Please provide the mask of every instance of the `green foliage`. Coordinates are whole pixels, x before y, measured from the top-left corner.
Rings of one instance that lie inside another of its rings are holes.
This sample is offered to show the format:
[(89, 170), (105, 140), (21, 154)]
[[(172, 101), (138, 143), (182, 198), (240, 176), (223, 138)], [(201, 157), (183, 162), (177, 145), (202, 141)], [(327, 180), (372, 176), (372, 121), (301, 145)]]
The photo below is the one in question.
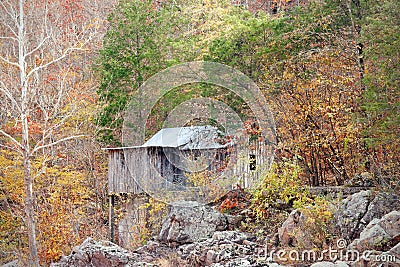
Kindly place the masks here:
[(265, 218), (269, 216), (269, 211), (272, 209), (283, 209), (290, 210), (295, 200), (296, 201), (303, 201), (303, 199), (308, 198), (309, 194), (308, 190), (305, 188), (304, 183), (299, 176), (301, 169), (295, 162), (285, 162), (280, 164), (274, 163), (271, 168), (271, 170), (267, 173), (265, 175), (256, 189), (253, 194), (252, 203), (252, 208), (258, 218)]
[[(301, 169), (296, 162), (286, 161), (279, 164), (274, 163), (271, 169), (265, 176), (260, 184), (252, 195), (252, 202), (250, 209), (256, 218), (255, 222), (241, 225), (244, 229), (254, 231), (263, 232), (266, 228), (268, 232), (272, 229), (276, 231), (281, 225), (291, 210), (296, 209), (300, 211), (305, 221), (300, 224), (300, 228), (294, 231), (300, 231), (297, 233), (291, 233), (298, 237), (297, 247), (303, 247), (311, 245), (300, 243), (306, 240), (311, 242), (312, 247), (319, 249), (326, 247), (332, 238), (334, 231), (332, 221), (333, 218), (332, 205), (325, 197), (313, 197), (305, 186), (300, 176)], [(302, 236), (305, 232), (307, 236)]]
[(399, 81), (400, 73), (399, 67), (400, 63), (399, 45), (400, 35), (400, 20), (397, 11), (400, 7), (399, 1), (391, 0), (383, 1), (363, 1), (363, 18), (361, 28), (361, 40), (364, 45), (365, 71), (363, 82), (365, 89), (362, 98), (362, 114), (361, 119), (365, 125), (363, 134), (371, 154), (373, 154), (372, 163), (373, 170), (378, 177), (397, 176), (399, 171), (398, 165), (400, 152), (400, 138), (399, 134), (400, 126), (400, 85)]
[(123, 113), (126, 106), (129, 102), (131, 96), (144, 81), (154, 74), (168, 66), (168, 60), (166, 54), (166, 50), (169, 40), (168, 34), (172, 28), (173, 18), (169, 14), (168, 10), (164, 9), (160, 13), (154, 5), (154, 1), (148, 0), (144, 1), (122, 1), (115, 10), (109, 17), (110, 29), (107, 33), (104, 39), (104, 47), (100, 52), (98, 72), (100, 77), (100, 86), (98, 90), (99, 99), (101, 106), (101, 111), (97, 119), (98, 125), (102, 127), (99, 136), (101, 140), (106, 143), (113, 143), (118, 144), (120, 139), (120, 132), (123, 120)]
[[(108, 144), (120, 145), (121, 132), (124, 111), (132, 96), (144, 81), (157, 72), (171, 65), (185, 61), (202, 60), (208, 52), (208, 48), (212, 41), (223, 34), (221, 28), (229, 29), (235, 21), (241, 21), (241, 13), (245, 14), (243, 19), (250, 16), (248, 12), (234, 8), (228, 1), (207, 2), (193, 1), (179, 1), (156, 8), (151, 0), (143, 1), (122, 1), (108, 19), (110, 24), (110, 29), (104, 39), (104, 46), (98, 59), (98, 73), (100, 80), (100, 86), (98, 92), (101, 110), (96, 121), (100, 127), (99, 139)], [(221, 97), (235, 109), (241, 110), (244, 103), (231, 93), (223, 92), (219, 89), (209, 85), (190, 85), (176, 90), (164, 96), (153, 111), (148, 127), (153, 131), (168, 111), (178, 104), (193, 97)]]
[(259, 67), (263, 65), (262, 60), (263, 51), (268, 41), (271, 30), (274, 27), (273, 24), (277, 23), (281, 20), (273, 20), (269, 17), (261, 13), (260, 16), (256, 17), (252, 16), (249, 12), (238, 12), (229, 16), (229, 21), (232, 25), (229, 31), (224, 32), (221, 37), (214, 39), (209, 48), (209, 54), (204, 57), (207, 60), (223, 63), (239, 69), (250, 77), (255, 79), (261, 75)]
[[(357, 98), (359, 91), (357, 80), (358, 71), (353, 59), (357, 56), (347, 46), (349, 35), (343, 33), (343, 29), (348, 26), (350, 20), (341, 16), (341, 7), (334, 1), (311, 1), (305, 8), (290, 8), (286, 14), (276, 17), (272, 17), (261, 12), (255, 16), (245, 12), (235, 14), (231, 27), (212, 42), (206, 59), (220, 62), (238, 68), (251, 77), (265, 93), (275, 114), (279, 139), (282, 153), (279, 157), (296, 158), (309, 179), (309, 183), (315, 185), (331, 183), (341, 184), (350, 176), (359, 170), (359, 153), (350, 154), (349, 151), (357, 151), (359, 145), (356, 140), (358, 128), (349, 111), (357, 109)], [(347, 167), (344, 162), (352, 162)]]
[[(110, 20), (111, 28), (105, 40), (105, 45), (100, 57), (102, 78), (99, 94), (104, 108), (99, 120), (106, 131), (105, 139), (115, 141), (118, 137), (123, 111), (131, 95), (141, 83), (158, 70), (175, 63), (203, 59), (223, 63), (239, 69), (253, 79), (268, 97), (276, 119), (279, 144), (277, 158), (284, 161), (274, 165), (254, 194), (252, 209), (258, 218), (268, 218), (281, 208), (287, 212), (296, 200), (306, 214), (311, 210), (310, 219), (315, 214), (322, 214), (321, 221), (316, 223), (315, 233), (322, 241), (329, 220), (328, 207), (322, 201), (310, 198), (304, 185), (339, 185), (363, 170), (367, 154), (373, 155), (379, 170), (386, 174), (394, 173), (398, 170), (399, 138), (398, 42), (399, 38), (398, 3), (393, 0), (386, 0), (382, 2), (362, 1), (359, 6), (356, 1), (333, 0), (321, 1), (309, 1), (305, 7), (290, 8), (278, 16), (271, 16), (260, 11), (255, 15), (243, 9), (233, 8), (228, 1), (193, 1), (178, 1), (155, 10), (149, 1), (120, 4)], [(249, 113), (245, 104), (234, 95), (216, 87), (205, 85), (187, 85), (170, 92), (153, 108), (148, 125), (148, 136), (157, 131), (170, 111), (181, 102), (197, 97), (210, 97), (225, 102), (241, 115)], [(364, 141), (373, 149), (366, 152), (363, 146)], [(361, 106), (362, 118), (355, 117)], [(365, 68), (363, 72), (360, 59), (364, 60)], [(360, 43), (363, 47), (363, 54), (358, 51)], [(229, 208), (237, 204), (226, 203)]]

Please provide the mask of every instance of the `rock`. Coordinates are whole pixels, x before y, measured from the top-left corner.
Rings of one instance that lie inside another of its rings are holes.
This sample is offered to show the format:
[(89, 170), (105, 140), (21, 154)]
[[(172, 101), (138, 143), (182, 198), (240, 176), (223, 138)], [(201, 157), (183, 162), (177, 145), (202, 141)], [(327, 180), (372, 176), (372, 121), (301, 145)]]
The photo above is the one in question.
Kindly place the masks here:
[(361, 254), (367, 252), (368, 258), (361, 258), (350, 266), (354, 267), (365, 267), (363, 266), (375, 267), (382, 266), (381, 264), (386, 262), (390, 265), (383, 265), (386, 266), (400, 266), (400, 211), (392, 211), (384, 216), (380, 219), (373, 219), (360, 234), (360, 238), (356, 239), (349, 245), (349, 249), (357, 251)]
[(18, 267), (22, 266), (20, 265), (18, 260), (14, 260), (14, 261), (9, 262), (1, 266), (2, 267)]
[(335, 223), (343, 238), (350, 240), (358, 238), (362, 230), (375, 218), (379, 219), (384, 215), (394, 210), (400, 210), (400, 197), (396, 195), (383, 192), (375, 193), (371, 190), (367, 190), (356, 193), (345, 199), (343, 201), (335, 215)]
[(373, 251), (374, 250), (369, 251), (367, 260), (361, 257), (357, 262), (352, 262), (350, 266), (353, 267), (366, 267), (364, 266), (373, 267), (382, 267), (386, 266), (391, 267), (400, 266), (400, 243), (399, 243), (389, 251), (385, 252)]
[(367, 212), (369, 206), (372, 199), (372, 191), (366, 190), (368, 191), (362, 191), (358, 193), (354, 194), (347, 198), (343, 200), (341, 205), (338, 211), (335, 215), (336, 225), (340, 230), (343, 238), (350, 239), (354, 239), (353, 237), (361, 232), (360, 225), (363, 218)]
[(211, 237), (192, 243), (184, 244), (174, 248), (162, 243), (150, 241), (145, 245), (132, 252), (130, 252), (108, 241), (99, 241), (97, 242), (92, 239), (87, 239), (79, 246), (75, 247), (69, 256), (63, 257), (59, 263), (55, 263), (50, 266), (63, 267), (69, 266), (76, 267), (90, 266), (99, 267), (119, 266), (130, 267), (176, 266), (213, 266), (236, 267), (240, 266), (265, 267), (282, 267), (281, 265), (272, 262), (272, 259), (266, 259), (265, 251), (265, 244), (258, 243), (255, 237), (238, 231), (216, 231)]
[(400, 261), (400, 260), (400, 242), (392, 248), (386, 253), (393, 256), (399, 261)]
[(301, 213), (301, 212), (297, 210), (295, 210), (291, 212), (289, 216), (278, 230), (278, 235), (280, 244), (285, 246), (288, 245), (295, 245), (294, 236), (294, 230), (299, 228), (298, 227), (299, 220)]
[(277, 263), (270, 263), (266, 265), (269, 267), (286, 267), (283, 265), (281, 265)]
[(128, 251), (110, 242), (106, 241), (101, 241), (97, 242), (90, 238), (88, 238), (83, 242), (81, 246), (74, 248), (70, 255), (62, 258), (59, 263), (54, 263), (50, 266), (57, 267), (65, 267), (69, 266), (82, 267), (88, 266), (103, 267), (109, 267), (124, 266), (128, 267), (132, 266), (137, 266), (138, 260), (138, 255)]
[[(191, 262), (194, 262), (208, 266), (218, 262), (222, 266), (230, 266), (229, 263), (233, 260), (244, 260), (253, 264), (259, 256), (256, 253), (256, 244), (252, 241), (255, 237), (249, 236), (243, 233), (235, 231), (224, 231), (218, 232), (217, 230), (212, 237), (196, 243), (183, 245), (178, 248), (180, 254), (183, 259), (187, 259)], [(239, 265), (231, 265), (234, 266), (241, 266)]]
[(261, 263), (263, 264), (252, 263), (245, 259), (233, 259), (225, 264), (215, 263), (209, 266), (212, 267), (255, 267), (286, 267), (283, 265), (281, 265), (277, 263)]
[(169, 211), (167, 216), (163, 223), (161, 231), (158, 237), (160, 242), (178, 244), (184, 244), (199, 241), (211, 236), (214, 232), (228, 229), (228, 220), (224, 215), (208, 206), (205, 206), (193, 201), (182, 201), (169, 206)]
[(155, 266), (155, 265), (145, 262), (136, 262), (138, 263), (134, 263), (133, 266), (134, 267), (151, 267)]
[(235, 215), (225, 214), (224, 215), (227, 219), (228, 225), (229, 225), (228, 229), (231, 230), (232, 230), (239, 226), (241, 221), (243, 221), (243, 216), (239, 215)]
[(219, 232), (215, 232), (212, 237), (212, 240), (217, 241), (225, 241), (229, 240), (230, 242), (234, 242), (240, 244), (244, 242), (246, 239), (250, 238), (245, 234), (240, 232), (234, 231), (217, 231)]
[(400, 211), (392, 211), (384, 216), (380, 219), (373, 219), (360, 234), (360, 238), (353, 241), (350, 245), (350, 249), (356, 249), (359, 251), (371, 250), (386, 251), (390, 249), (395, 245), (400, 242)]
[(370, 204), (366, 213), (363, 219), (363, 222), (367, 224), (375, 218), (380, 218), (391, 211), (400, 210), (400, 197), (397, 195), (384, 192), (379, 192), (374, 198)]
[[(141, 208), (144, 206), (147, 200), (146, 197), (140, 196), (141, 197), (128, 198), (123, 216), (119, 219), (117, 227), (118, 245), (127, 249), (134, 249), (139, 243), (136, 237), (140, 236), (142, 229), (136, 226), (147, 217)], [(156, 220), (159, 218), (154, 218), (152, 219)], [(158, 216), (157, 214), (153, 216)]]
[(186, 260), (196, 266), (230, 267), (244, 266), (261, 267), (261, 266), (282, 267), (281, 265), (272, 262), (266, 259), (265, 251), (265, 244), (262, 244), (255, 242), (255, 237), (236, 231), (216, 231), (212, 237), (195, 243), (182, 245), (178, 247), (179, 253), (184, 260)]
[(311, 247), (312, 243), (307, 234), (303, 232), (305, 224), (305, 217), (301, 212), (297, 210), (293, 210), (290, 214), (286, 220), (278, 230), (278, 236), (279, 244), (283, 246), (293, 246), (300, 245), (306, 248)]
[(205, 264), (207, 265), (211, 265), (214, 261), (215, 263), (216, 257), (217, 259), (217, 254), (212, 250), (208, 250), (206, 254)]

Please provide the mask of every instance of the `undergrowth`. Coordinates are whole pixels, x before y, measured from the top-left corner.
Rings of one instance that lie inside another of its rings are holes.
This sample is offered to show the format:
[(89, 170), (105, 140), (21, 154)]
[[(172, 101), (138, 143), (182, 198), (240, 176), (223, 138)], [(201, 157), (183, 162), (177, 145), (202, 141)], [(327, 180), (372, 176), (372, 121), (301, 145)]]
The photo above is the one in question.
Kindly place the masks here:
[(326, 247), (332, 238), (333, 229), (332, 222), (333, 217), (332, 210), (332, 204), (325, 198), (311, 195), (306, 185), (306, 181), (302, 180), (300, 176), (301, 170), (296, 162), (286, 161), (287, 162), (274, 163), (269, 171), (264, 175), (259, 184), (252, 192), (247, 193), (247, 198), (243, 197), (244, 193), (238, 194), (234, 194), (224, 200), (220, 206), (220, 211), (244, 217), (243, 218), (238, 230), (252, 233), (258, 236), (269, 236), (271, 241), (278, 229), (287, 218), (290, 212), (295, 209), (299, 210), (303, 215), (304, 221), (296, 231), (300, 231), (308, 236), (308, 244), (302, 243), (300, 238), (296, 245), (299, 247), (311, 246), (314, 248), (319, 248)]

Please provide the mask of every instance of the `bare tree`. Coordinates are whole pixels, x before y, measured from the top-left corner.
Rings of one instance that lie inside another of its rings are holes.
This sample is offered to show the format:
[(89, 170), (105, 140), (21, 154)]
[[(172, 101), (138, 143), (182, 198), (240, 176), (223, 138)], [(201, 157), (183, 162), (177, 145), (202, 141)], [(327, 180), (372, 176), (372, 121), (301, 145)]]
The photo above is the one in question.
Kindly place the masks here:
[(62, 132), (62, 127), (76, 111), (73, 83), (74, 75), (74, 62), (70, 60), (73, 56), (87, 52), (91, 41), (97, 35), (100, 23), (99, 19), (89, 19), (91, 15), (79, 5), (81, 1), (75, 1), (1, 0), (0, 5), (0, 99), (2, 103), (0, 110), (0, 147), (17, 151), (23, 158), (25, 197), (25, 216), (24, 220), (27, 228), (30, 254), (29, 261), (29, 266), (39, 266), (35, 221), (34, 174), (31, 169), (32, 157), (63, 142), (80, 137), (79, 130)]

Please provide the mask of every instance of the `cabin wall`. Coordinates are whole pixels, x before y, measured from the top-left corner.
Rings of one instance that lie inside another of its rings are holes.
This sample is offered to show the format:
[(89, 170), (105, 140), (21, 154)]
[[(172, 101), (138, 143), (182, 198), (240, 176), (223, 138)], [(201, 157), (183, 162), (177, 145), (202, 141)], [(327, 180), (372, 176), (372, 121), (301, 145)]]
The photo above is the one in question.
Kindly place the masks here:
[(128, 168), (124, 153), (122, 149), (115, 149), (111, 150), (108, 150), (109, 154), (108, 169), (108, 193), (111, 194), (130, 193), (135, 194), (139, 194), (143, 193), (142, 189), (138, 185), (131, 174)]
[[(257, 182), (260, 178), (265, 172), (265, 171), (270, 165), (273, 159), (272, 155), (271, 150), (268, 150), (269, 146), (257, 141), (250, 141), (246, 147), (241, 147), (239, 152), (231, 154), (232, 162), (233, 166), (229, 173), (231, 176), (236, 178), (238, 182), (236, 183), (242, 188), (249, 188), (255, 186)], [(236, 184), (232, 185), (236, 187)]]
[(268, 146), (261, 142), (255, 141), (250, 142), (246, 152), (248, 156), (248, 164), (246, 164), (246, 170), (244, 171), (246, 179), (246, 184), (243, 185), (244, 188), (249, 188), (254, 186), (260, 178), (260, 176), (264, 175), (266, 168), (268, 168), (272, 162), (273, 157), (271, 151), (268, 150)]
[[(167, 190), (171, 183), (180, 183), (185, 186), (185, 181), (181, 181), (184, 176), (184, 171), (171, 164), (163, 152), (163, 148), (151, 147), (134, 148), (126, 149), (124, 154), (124, 149), (115, 149), (109, 150), (108, 192), (111, 194), (130, 193), (134, 195), (144, 193), (135, 180), (138, 179), (147, 189), (157, 191), (163, 187)], [(262, 168), (269, 166), (272, 160), (272, 152), (268, 150), (268, 146), (259, 142), (253, 141), (244, 149), (241, 149), (240, 154), (233, 154), (229, 156), (231, 159), (231, 169), (227, 172), (229, 176), (237, 178), (238, 184), (243, 188), (251, 188), (263, 172)], [(221, 162), (226, 159), (222, 156), (221, 161), (211, 165), (210, 170), (216, 171), (223, 165)], [(217, 155), (225, 155), (223, 150), (216, 150)], [(164, 179), (159, 179), (161, 174)]]

